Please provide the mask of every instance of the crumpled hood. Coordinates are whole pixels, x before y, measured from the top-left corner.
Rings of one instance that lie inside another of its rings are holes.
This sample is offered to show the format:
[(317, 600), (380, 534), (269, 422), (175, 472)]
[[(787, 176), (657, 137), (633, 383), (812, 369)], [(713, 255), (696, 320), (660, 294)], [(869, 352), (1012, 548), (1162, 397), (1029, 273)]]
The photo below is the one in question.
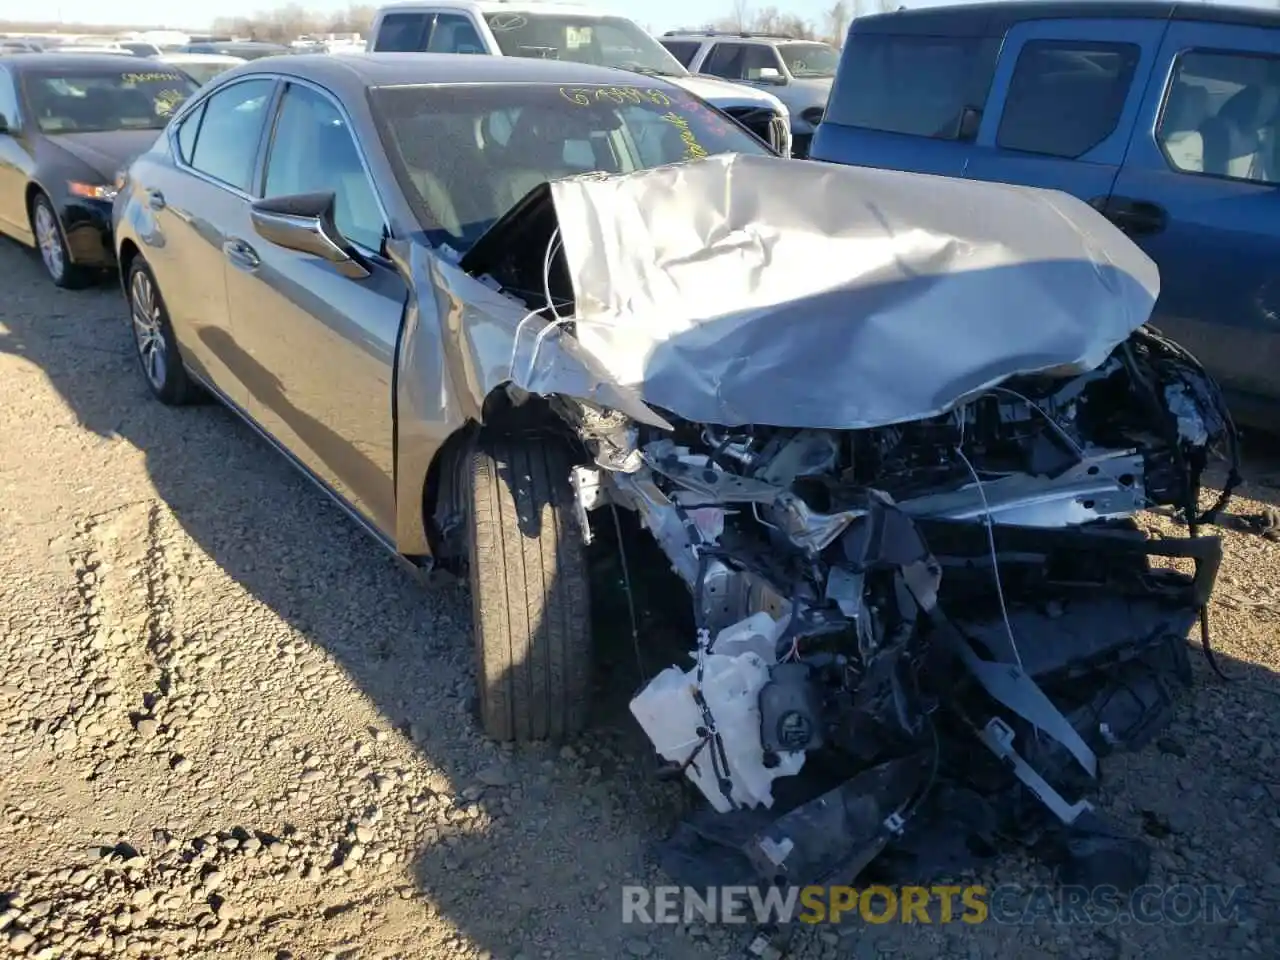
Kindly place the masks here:
[(770, 107), (785, 117), (789, 117), (788, 108), (779, 98), (771, 93), (748, 86), (702, 75), (690, 75), (682, 77), (666, 77), (668, 81), (719, 107), (752, 105)]
[(112, 181), (116, 174), (153, 145), (160, 134), (160, 129), (96, 132), (64, 133), (48, 135), (49, 142), (86, 164), (108, 182)]
[[(692, 422), (860, 429), (935, 416), (1016, 374), (1073, 374), (1096, 367), (1150, 316), (1160, 287), (1155, 264), (1106, 219), (1082, 201), (1056, 191), (762, 156), (726, 155), (619, 176), (587, 176), (551, 182), (550, 189), (576, 301), (576, 352), (591, 357), (591, 367), (625, 391)], [(582, 369), (566, 370), (564, 351), (552, 348), (533, 366), (517, 363), (511, 379), (533, 393), (583, 396)], [(573, 341), (559, 326), (545, 339)]]

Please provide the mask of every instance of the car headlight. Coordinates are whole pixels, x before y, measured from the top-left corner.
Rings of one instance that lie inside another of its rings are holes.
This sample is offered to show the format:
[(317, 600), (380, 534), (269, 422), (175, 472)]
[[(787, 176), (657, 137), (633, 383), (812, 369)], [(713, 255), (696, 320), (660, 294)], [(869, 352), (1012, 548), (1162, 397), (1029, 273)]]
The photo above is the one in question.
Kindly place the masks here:
[(87, 199), (106, 201), (113, 200), (117, 194), (117, 188), (113, 185), (91, 184), (74, 181), (68, 181), (68, 190), (71, 195)]

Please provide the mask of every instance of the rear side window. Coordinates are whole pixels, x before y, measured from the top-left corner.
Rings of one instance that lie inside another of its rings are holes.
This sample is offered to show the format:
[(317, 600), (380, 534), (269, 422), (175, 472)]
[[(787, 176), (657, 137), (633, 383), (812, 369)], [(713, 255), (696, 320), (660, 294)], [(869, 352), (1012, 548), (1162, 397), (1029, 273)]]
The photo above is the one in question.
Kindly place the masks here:
[(1184, 173), (1272, 184), (1280, 183), (1280, 57), (1209, 50), (1189, 50), (1178, 57), (1156, 137), (1171, 167)]
[(428, 28), (431, 15), (424, 13), (390, 13), (384, 17), (377, 33), (374, 50), (380, 52), (421, 52), (425, 50)]
[(684, 66), (689, 69), (701, 45), (701, 42), (662, 39), (661, 44)]
[(1141, 49), (1134, 44), (1076, 41), (1028, 41), (1019, 53), (997, 134), (998, 147), (1063, 158), (1079, 158), (1096, 147), (1115, 131), (1133, 80)]
[(254, 168), (269, 101), (274, 88), (274, 80), (261, 79), (235, 83), (213, 94), (203, 106), (203, 117), (192, 151), (190, 165), (202, 173), (247, 193), (252, 190)]
[(480, 37), (469, 17), (459, 14), (441, 13), (436, 16), (436, 21), (426, 48), (427, 52), (439, 53), (484, 54), (485, 51)]
[(983, 109), (994, 74), (999, 39), (858, 34), (854, 32), (848, 40), (828, 104), (825, 121), (858, 128), (948, 140), (957, 139), (965, 108)]

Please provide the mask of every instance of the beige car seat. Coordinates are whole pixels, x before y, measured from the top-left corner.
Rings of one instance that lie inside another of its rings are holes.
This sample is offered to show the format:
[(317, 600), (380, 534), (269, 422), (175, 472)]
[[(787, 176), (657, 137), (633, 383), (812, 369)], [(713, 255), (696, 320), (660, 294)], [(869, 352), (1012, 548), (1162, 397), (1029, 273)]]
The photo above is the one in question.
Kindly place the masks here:
[(1171, 163), (1179, 170), (1189, 172), (1204, 172), (1204, 143), (1200, 128), (1210, 115), (1210, 99), (1208, 90), (1202, 86), (1180, 81), (1171, 91), (1161, 129), (1161, 137)]

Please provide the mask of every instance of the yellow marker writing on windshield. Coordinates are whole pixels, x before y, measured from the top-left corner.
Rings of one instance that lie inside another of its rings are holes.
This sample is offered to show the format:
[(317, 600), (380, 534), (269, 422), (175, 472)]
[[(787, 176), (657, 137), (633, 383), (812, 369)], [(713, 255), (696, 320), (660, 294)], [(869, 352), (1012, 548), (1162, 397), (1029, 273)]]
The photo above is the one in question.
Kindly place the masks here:
[(662, 119), (674, 125), (680, 132), (680, 136), (685, 148), (685, 159), (700, 159), (708, 156), (708, 151), (699, 143), (687, 119), (673, 111), (662, 115)]

